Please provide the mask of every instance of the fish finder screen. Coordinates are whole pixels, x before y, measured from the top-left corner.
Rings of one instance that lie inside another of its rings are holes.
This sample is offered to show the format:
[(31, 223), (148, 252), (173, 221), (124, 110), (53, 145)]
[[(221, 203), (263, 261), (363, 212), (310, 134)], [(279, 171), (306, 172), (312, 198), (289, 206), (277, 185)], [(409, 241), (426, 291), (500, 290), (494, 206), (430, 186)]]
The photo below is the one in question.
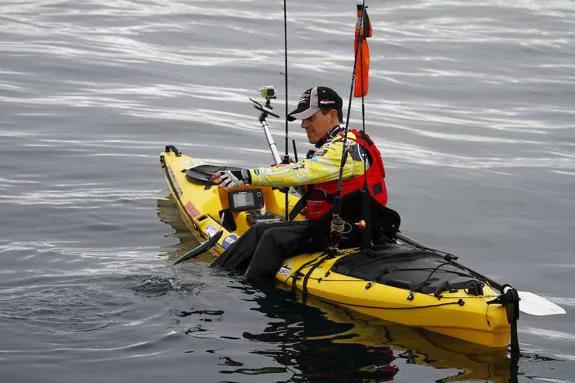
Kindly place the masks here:
[(231, 209), (235, 211), (245, 211), (255, 209), (259, 209), (263, 208), (264, 204), (263, 193), (261, 189), (253, 189), (255, 190), (240, 191), (230, 192), (228, 196), (228, 201)]
[(233, 204), (236, 208), (247, 207), (251, 207), (255, 205), (254, 196), (252, 193), (247, 193), (243, 192), (245, 193), (237, 193), (233, 195)]

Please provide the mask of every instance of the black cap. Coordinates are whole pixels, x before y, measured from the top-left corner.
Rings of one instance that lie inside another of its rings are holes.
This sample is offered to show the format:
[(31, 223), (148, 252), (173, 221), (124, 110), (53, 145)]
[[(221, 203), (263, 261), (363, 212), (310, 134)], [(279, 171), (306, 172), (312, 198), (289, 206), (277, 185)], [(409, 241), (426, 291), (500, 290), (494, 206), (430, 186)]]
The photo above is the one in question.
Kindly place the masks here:
[(322, 108), (329, 109), (333, 109), (342, 110), (342, 99), (335, 91), (330, 88), (321, 86), (316, 86), (318, 87), (311, 88), (305, 91), (300, 98), (297, 108), (287, 115), (288, 122), (298, 119), (302, 120), (310, 117)]

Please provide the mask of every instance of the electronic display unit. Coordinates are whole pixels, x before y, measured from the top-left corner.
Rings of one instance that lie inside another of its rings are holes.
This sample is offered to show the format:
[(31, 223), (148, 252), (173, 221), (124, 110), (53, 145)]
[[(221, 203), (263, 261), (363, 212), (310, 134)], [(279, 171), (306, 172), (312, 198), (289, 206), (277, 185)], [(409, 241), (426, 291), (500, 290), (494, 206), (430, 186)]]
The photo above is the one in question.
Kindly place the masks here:
[(264, 207), (264, 202), (263, 193), (261, 189), (251, 189), (253, 190), (231, 191), (228, 194), (228, 200), (230, 208), (235, 211), (245, 211), (249, 210), (260, 209)]

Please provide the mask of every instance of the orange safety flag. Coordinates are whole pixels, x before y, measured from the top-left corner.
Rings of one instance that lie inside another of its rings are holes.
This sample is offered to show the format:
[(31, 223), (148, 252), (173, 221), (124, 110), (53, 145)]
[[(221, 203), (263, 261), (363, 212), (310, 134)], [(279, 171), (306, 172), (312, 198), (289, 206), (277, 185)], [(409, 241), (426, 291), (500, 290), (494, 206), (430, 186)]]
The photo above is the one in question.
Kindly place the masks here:
[[(355, 73), (356, 77), (354, 92), (354, 97), (363, 97), (367, 95), (368, 89), (368, 81), (370, 61), (370, 55), (367, 38), (372, 36), (372, 29), (367, 12), (363, 5), (357, 4), (357, 20), (355, 32), (354, 48), (354, 52), (357, 56), (356, 57)], [(358, 52), (358, 43), (361, 41), (360, 47)]]

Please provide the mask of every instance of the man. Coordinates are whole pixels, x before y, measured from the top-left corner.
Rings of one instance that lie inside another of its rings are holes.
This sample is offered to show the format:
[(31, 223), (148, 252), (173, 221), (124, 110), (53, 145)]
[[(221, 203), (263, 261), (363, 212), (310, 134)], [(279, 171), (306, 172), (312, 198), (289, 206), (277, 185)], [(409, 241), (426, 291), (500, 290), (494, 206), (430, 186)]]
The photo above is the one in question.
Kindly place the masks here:
[[(301, 120), (301, 127), (305, 130), (310, 143), (315, 144), (316, 150), (309, 153), (305, 159), (299, 162), (260, 168), (218, 172), (212, 176), (213, 184), (231, 188), (249, 184), (274, 187), (305, 186), (305, 216), (310, 221), (317, 220), (331, 210), (337, 190), (344, 140), (348, 143), (348, 155), (342, 170), (343, 178), (341, 193), (342, 197), (354, 191), (363, 190), (365, 183), (370, 196), (384, 207), (387, 202), (387, 193), (384, 179), (385, 173), (380, 152), (370, 138), (354, 130), (348, 132), (347, 140), (345, 140), (345, 128), (342, 124), (342, 99), (335, 91), (327, 87), (318, 86), (307, 90), (301, 96), (297, 108), (288, 115), (288, 121)], [(301, 237), (309, 225), (308, 221), (301, 222), (284, 222), (277, 224), (255, 224), (216, 260), (217, 264), (243, 269), (248, 261), (246, 277), (273, 276), (285, 258), (301, 252), (317, 251), (317, 243)]]

